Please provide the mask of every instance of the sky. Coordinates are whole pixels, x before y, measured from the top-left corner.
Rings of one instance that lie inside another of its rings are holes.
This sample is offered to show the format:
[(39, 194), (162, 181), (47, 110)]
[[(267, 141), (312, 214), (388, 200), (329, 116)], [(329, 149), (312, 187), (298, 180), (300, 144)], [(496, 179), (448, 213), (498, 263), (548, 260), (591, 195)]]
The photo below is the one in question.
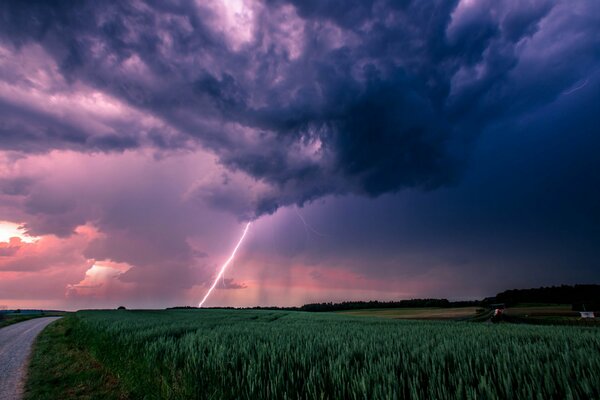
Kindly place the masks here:
[(0, 2), (0, 308), (155, 308), (199, 304), (250, 221), (248, 235), (204, 306), (288, 306), (327, 301), (422, 298), (477, 299), (508, 289), (579, 283), (600, 283), (600, 2), (593, 0), (496, 0), (422, 1), (355, 0), (51, 1), (6, 1)]

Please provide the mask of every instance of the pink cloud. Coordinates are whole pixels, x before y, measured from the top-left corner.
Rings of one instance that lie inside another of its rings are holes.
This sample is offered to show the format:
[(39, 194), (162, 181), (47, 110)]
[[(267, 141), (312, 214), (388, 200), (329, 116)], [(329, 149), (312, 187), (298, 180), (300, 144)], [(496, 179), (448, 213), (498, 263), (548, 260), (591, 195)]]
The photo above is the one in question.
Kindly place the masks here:
[(99, 236), (95, 229), (89, 226), (79, 226), (71, 237), (67, 238), (61, 238), (54, 236), (47, 236), (41, 237), (34, 242), (29, 243), (22, 241), (19, 237), (11, 238), (9, 242), (0, 242), (0, 271), (24, 272), (27, 271), (38, 271), (55, 268), (68, 267), (84, 263), (86, 261), (81, 252), (82, 249), (94, 238)]
[[(38, 288), (27, 301), (33, 303), (50, 298), (68, 308), (98, 305), (114, 306), (114, 301), (141, 307), (198, 303), (196, 294), (213, 275), (214, 267), (230, 249), (229, 231), (237, 229), (239, 223), (232, 216), (216, 211), (201, 198), (189, 194), (212, 184), (210, 176), (220, 180), (219, 166), (211, 154), (204, 152), (179, 152), (158, 154), (148, 151), (85, 154), (68, 151), (54, 151), (49, 153), (20, 156), (10, 161), (11, 153), (0, 153), (0, 176), (6, 182), (16, 179), (28, 179), (26, 190), (1, 194), (7, 201), (0, 203), (0, 220), (17, 218), (30, 234), (38, 236), (35, 242), (28, 243), (18, 238), (0, 244), (0, 300), (7, 303), (26, 299), (18, 289), (8, 290), (8, 285)], [(230, 182), (233, 194), (238, 186), (241, 194), (253, 184), (248, 178)], [(225, 280), (228, 288), (243, 288), (245, 284), (237, 280)], [(127, 269), (115, 270), (114, 265), (128, 265)]]
[(223, 283), (219, 288), (218, 284), (217, 289), (244, 289), (248, 287), (246, 283), (242, 282), (238, 282), (236, 281), (232, 278), (227, 278), (226, 280), (225, 278)]
[[(62, 75), (56, 61), (40, 45), (30, 44), (15, 48), (4, 46), (0, 43), (0, 56), (4, 61), (0, 66), (0, 76), (4, 76), (5, 80), (0, 80), (0, 101), (7, 108), (13, 109), (13, 113), (6, 113), (3, 117), (4, 129), (21, 132), (21, 140), (15, 141), (13, 146), (16, 150), (35, 151), (38, 146), (40, 151), (46, 151), (45, 146), (57, 140), (69, 142), (76, 148), (91, 150), (118, 150), (157, 145), (152, 136), (159, 130), (161, 135), (161, 143), (165, 144), (172, 140), (178, 141), (178, 147), (186, 147), (187, 139), (181, 139), (179, 132), (156, 116), (138, 109), (109, 94), (77, 80), (69, 81)], [(133, 58), (124, 63), (129, 68), (139, 69), (140, 61)], [(11, 137), (7, 137), (7, 145), (10, 149)], [(57, 148), (65, 147), (57, 142)]]
[(130, 292), (134, 289), (135, 284), (124, 282), (118, 278), (132, 266), (122, 263), (116, 263), (107, 261), (101, 262), (94, 262), (85, 273), (84, 278), (77, 283), (67, 285), (65, 295), (67, 299), (76, 301), (84, 299), (88, 302), (93, 301), (99, 301), (104, 302), (114, 300), (126, 299), (129, 291)]

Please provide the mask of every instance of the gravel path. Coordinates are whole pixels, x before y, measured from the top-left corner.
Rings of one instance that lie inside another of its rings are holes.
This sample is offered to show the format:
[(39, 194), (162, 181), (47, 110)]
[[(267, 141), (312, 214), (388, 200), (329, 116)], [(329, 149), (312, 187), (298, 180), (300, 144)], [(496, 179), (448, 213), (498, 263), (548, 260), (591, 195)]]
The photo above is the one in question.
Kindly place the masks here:
[(27, 362), (31, 349), (31, 347), (36, 337), (47, 325), (60, 317), (43, 317), (29, 320), (11, 325), (0, 329), (0, 400), (16, 400), (22, 398), (22, 386), (26, 371)]

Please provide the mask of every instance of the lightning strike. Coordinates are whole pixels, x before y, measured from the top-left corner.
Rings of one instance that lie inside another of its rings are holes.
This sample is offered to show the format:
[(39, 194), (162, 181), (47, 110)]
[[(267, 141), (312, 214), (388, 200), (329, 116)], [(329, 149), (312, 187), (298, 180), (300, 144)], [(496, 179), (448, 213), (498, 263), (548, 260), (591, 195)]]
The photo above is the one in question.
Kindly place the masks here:
[(568, 95), (583, 88), (588, 84), (589, 80), (587, 79), (585, 79), (582, 83), (571, 89), (562, 93), (565, 95)]
[(294, 208), (294, 210), (304, 226), (306, 232), (308, 237), (308, 234), (309, 230), (316, 235), (323, 237), (328, 237), (328, 235), (322, 233), (313, 228), (310, 224), (308, 224), (304, 217), (301, 215), (297, 208)]
[(228, 266), (233, 260), (247, 233), (252, 222), (248, 222), (244, 230), (242, 235), (230, 256), (225, 262), (222, 266), (212, 285), (211, 286), (200, 303), (199, 302), (199, 307), (202, 307), (204, 303), (210, 295), (223, 275), (225, 271)]

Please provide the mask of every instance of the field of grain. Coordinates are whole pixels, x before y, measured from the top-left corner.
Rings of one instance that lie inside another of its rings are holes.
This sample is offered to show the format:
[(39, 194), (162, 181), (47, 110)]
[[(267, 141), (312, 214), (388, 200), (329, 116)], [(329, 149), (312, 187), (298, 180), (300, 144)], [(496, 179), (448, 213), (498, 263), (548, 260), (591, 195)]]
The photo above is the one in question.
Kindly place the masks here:
[(572, 307), (569, 303), (569, 305), (526, 305), (511, 307), (506, 309), (505, 313), (509, 315), (520, 316), (567, 316), (578, 317), (580, 313), (572, 311)]
[(600, 398), (600, 330), (594, 328), (480, 324), (446, 321), (400, 321), (381, 318), (360, 318), (338, 314), (237, 310), (173, 310), (169, 311), (87, 311), (68, 316), (61, 322), (70, 324), (65, 334), (115, 376), (133, 398), (159, 399), (243, 399), (276, 398), (374, 399), (378, 398), (445, 399), (507, 398), (515, 399)]
[(523, 324), (554, 325), (571, 325), (595, 327), (600, 328), (600, 318), (590, 319), (585, 319), (581, 318), (580, 313), (576, 311), (572, 311), (572, 305), (519, 305), (521, 306), (511, 307), (506, 309), (502, 318), (504, 322)]
[(339, 314), (356, 316), (379, 317), (397, 319), (415, 319), (448, 320), (471, 317), (476, 315), (478, 307), (461, 307), (459, 308), (405, 308), (383, 309), (367, 309), (343, 311), (339, 312)]

